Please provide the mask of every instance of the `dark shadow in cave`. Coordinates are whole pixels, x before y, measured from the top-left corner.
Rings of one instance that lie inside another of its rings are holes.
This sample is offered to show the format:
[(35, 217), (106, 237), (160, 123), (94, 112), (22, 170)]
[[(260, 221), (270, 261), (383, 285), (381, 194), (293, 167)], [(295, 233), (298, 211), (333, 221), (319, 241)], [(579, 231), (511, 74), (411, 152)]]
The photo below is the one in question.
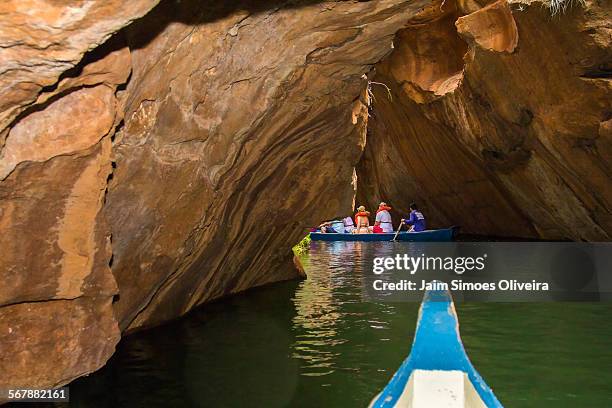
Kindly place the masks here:
[[(130, 49), (136, 49), (143, 48), (161, 33), (172, 23), (181, 23), (194, 26), (210, 23), (224, 18), (237, 11), (246, 11), (251, 15), (256, 15), (270, 10), (277, 11), (281, 9), (299, 8), (324, 2), (321, 0), (288, 0), (282, 1), (252, 0), (232, 1), (228, 2), (209, 0), (164, 0), (143, 17), (125, 28), (128, 32)], [(132, 36), (130, 32), (132, 28), (136, 28), (138, 35)]]

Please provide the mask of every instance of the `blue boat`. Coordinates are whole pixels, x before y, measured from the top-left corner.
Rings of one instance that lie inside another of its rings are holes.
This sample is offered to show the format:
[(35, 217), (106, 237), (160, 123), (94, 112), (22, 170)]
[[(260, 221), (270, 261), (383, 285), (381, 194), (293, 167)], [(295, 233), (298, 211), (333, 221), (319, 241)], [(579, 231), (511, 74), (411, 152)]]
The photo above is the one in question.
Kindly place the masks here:
[(371, 408), (404, 407), (451, 407), (482, 408), (503, 407), (492, 391), (470, 362), (464, 348), (460, 337), (458, 320), (452, 299), (448, 289), (428, 290), (425, 294), (420, 309), (416, 332), (410, 354), (380, 394), (376, 396), (370, 405)]
[[(362, 241), (366, 242), (379, 241), (391, 241), (395, 238), (395, 233), (379, 233), (361, 234), (339, 233), (330, 233), (310, 232), (311, 241)], [(456, 227), (452, 227), (445, 229), (427, 230), (419, 232), (400, 232), (397, 237), (397, 241), (428, 242), (443, 242), (452, 241), (455, 235)]]

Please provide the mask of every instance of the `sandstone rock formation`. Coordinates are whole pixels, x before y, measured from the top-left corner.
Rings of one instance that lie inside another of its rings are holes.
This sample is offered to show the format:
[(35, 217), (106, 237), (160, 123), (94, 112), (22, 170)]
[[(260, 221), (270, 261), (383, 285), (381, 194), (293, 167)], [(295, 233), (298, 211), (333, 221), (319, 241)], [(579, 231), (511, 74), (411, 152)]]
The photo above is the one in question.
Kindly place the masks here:
[(0, 27), (0, 87), (3, 97), (0, 103), (0, 148), (6, 135), (6, 129), (25, 108), (35, 102), (38, 97), (47, 98), (57, 83), (59, 77), (78, 63), (86, 52), (95, 48), (104, 42), (113, 34), (131, 22), (147, 13), (160, 0), (138, 0), (127, 2), (119, 0), (79, 0), (57, 1), (29, 0), (5, 0), (0, 5), (0, 15), (2, 19)]
[[(610, 239), (610, 142), (609, 15), (594, 3), (553, 20), (538, 5), (522, 6), (465, 0), (459, 2), (383, 0), (363, 2), (297, 2), (165, 0), (151, 11), (158, 0), (62, 2), (33, 0), (0, 4), (0, 83), (4, 97), (0, 105), (0, 268), (6, 284), (0, 290), (0, 388), (59, 385), (98, 368), (111, 356), (120, 333), (157, 324), (182, 315), (201, 303), (262, 284), (295, 277), (290, 248), (315, 222), (351, 211), (357, 181), (361, 201), (384, 198), (400, 209), (412, 199), (422, 201), (435, 224), (461, 223), (468, 232), (545, 238)], [(382, 87), (374, 87), (376, 100), (369, 100), (363, 75), (391, 86), (393, 101)]]
[(109, 41), (84, 57), (86, 52), (103, 43), (112, 34), (148, 11), (157, 1), (134, 1), (124, 7), (119, 7), (120, 1), (89, 1), (65, 2), (31, 1), (7, 1), (0, 3), (0, 86), (3, 96), (0, 107), (0, 270), (3, 281), (0, 291), (0, 387), (46, 387), (62, 384), (102, 366), (111, 355), (120, 335), (111, 303), (118, 288), (109, 267), (111, 230), (102, 213), (108, 177), (111, 173), (111, 138), (124, 113), (115, 90), (127, 81), (131, 68), (129, 51), (120, 40)]
[(551, 18), (550, 13), (538, 3), (523, 5), (498, 1), (463, 16), (461, 8), (445, 2), (446, 16), (437, 17), (430, 23), (407, 27), (397, 35), (405, 44), (397, 46), (394, 53), (376, 67), (376, 80), (386, 84), (392, 89), (393, 101), (388, 100), (385, 89), (375, 88), (376, 103), (369, 127), (366, 151), (358, 169), (359, 201), (375, 205), (376, 200), (383, 198), (405, 214), (409, 202), (418, 201), (425, 207), (433, 226), (462, 225), (465, 232), (504, 236), (604, 241), (612, 237), (612, 187), (610, 163), (612, 147), (608, 129), (612, 112), (612, 98), (610, 77), (611, 47), (609, 10), (592, 1), (584, 8), (575, 6), (567, 14)]
[[(393, 35), (424, 2), (381, 0), (367, 3), (275, 4), (254, 1), (241, 4), (193, 1), (167, 1), (142, 20), (104, 42), (107, 37), (154, 6), (154, 1), (131, 2), (127, 10), (112, 2), (75, 2), (70, 4), (39, 1), (3, 3), (1, 82), (7, 96), (1, 108), (0, 181), (1, 270), (9, 283), (0, 292), (0, 336), (2, 360), (0, 387), (59, 385), (99, 367), (109, 356), (122, 330), (152, 325), (180, 315), (202, 302), (265, 283), (295, 277), (289, 247), (319, 218), (349, 211), (355, 187), (350, 182), (364, 146), (366, 110), (359, 99), (366, 83), (360, 77), (391, 50)], [(321, 194), (334, 193), (324, 208), (320, 206)]]
[[(426, 2), (381, 1), (358, 3), (337, 2), (282, 8), (227, 10), (218, 5), (202, 6), (200, 2), (166, 3), (126, 31), (132, 53), (133, 73), (127, 90), (125, 126), (114, 144), (117, 166), (109, 190), (106, 212), (113, 232), (113, 270), (121, 293), (115, 308), (122, 330), (155, 324), (184, 313), (199, 303), (255, 286), (296, 276), (287, 245), (299, 241), (306, 228), (324, 217), (350, 212), (354, 189), (350, 182), (364, 145), (366, 111), (359, 99), (366, 82), (360, 77), (390, 51), (394, 34)], [(151, 33), (151, 27), (162, 27), (159, 33)]]

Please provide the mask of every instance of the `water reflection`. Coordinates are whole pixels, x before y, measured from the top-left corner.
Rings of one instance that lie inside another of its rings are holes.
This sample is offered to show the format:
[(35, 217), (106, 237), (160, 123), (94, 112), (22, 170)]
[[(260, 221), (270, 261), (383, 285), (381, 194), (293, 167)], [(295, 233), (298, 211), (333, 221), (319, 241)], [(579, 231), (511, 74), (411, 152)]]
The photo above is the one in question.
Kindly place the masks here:
[[(368, 274), (374, 257), (402, 253), (419, 254), (424, 249), (419, 245), (402, 243), (316, 242), (302, 260), (309, 278), (300, 282), (286, 282), (261, 288), (208, 305), (173, 323), (123, 339), (115, 355), (103, 370), (70, 385), (71, 406), (91, 408), (177, 407), (364, 407), (387, 382), (410, 350), (419, 303), (373, 301), (364, 295), (364, 276)], [(509, 407), (612, 407), (612, 350), (609, 343), (612, 327), (606, 323), (612, 316), (612, 305), (604, 303), (593, 304), (561, 303), (499, 304), (497, 303), (457, 303), (463, 339), (472, 361), (503, 403)]]
[(292, 323), (296, 334), (292, 357), (303, 361), (301, 375), (306, 376), (323, 376), (331, 374), (338, 370), (360, 370), (355, 367), (346, 367), (341, 363), (342, 357), (338, 346), (352, 341), (355, 348), (360, 346), (347, 336), (355, 330), (381, 330), (379, 340), (383, 342), (391, 340), (384, 333), (388, 328), (395, 309), (394, 305), (383, 303), (372, 303), (368, 308), (354, 307), (363, 304), (364, 269), (370, 265), (372, 257), (387, 256), (393, 253), (393, 245), (389, 243), (337, 242), (313, 242), (310, 251), (301, 257), (301, 261), (308, 274), (308, 279), (300, 283), (292, 299), (296, 313)]

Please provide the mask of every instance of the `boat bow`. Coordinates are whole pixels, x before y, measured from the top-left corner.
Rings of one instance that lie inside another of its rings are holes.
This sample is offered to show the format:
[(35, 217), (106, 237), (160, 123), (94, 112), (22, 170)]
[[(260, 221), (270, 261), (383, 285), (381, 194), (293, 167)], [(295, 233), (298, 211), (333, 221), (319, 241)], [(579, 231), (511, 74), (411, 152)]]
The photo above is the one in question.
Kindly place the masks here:
[[(437, 406), (464, 407), (502, 407), (500, 402), (471, 363), (466, 353), (460, 337), (458, 318), (449, 290), (431, 290), (426, 292), (420, 308), (417, 329), (410, 354), (385, 388), (372, 402), (370, 406), (374, 408), (393, 407), (422, 407), (433, 408)], [(452, 403), (452, 405), (440, 405), (442, 400)]]

